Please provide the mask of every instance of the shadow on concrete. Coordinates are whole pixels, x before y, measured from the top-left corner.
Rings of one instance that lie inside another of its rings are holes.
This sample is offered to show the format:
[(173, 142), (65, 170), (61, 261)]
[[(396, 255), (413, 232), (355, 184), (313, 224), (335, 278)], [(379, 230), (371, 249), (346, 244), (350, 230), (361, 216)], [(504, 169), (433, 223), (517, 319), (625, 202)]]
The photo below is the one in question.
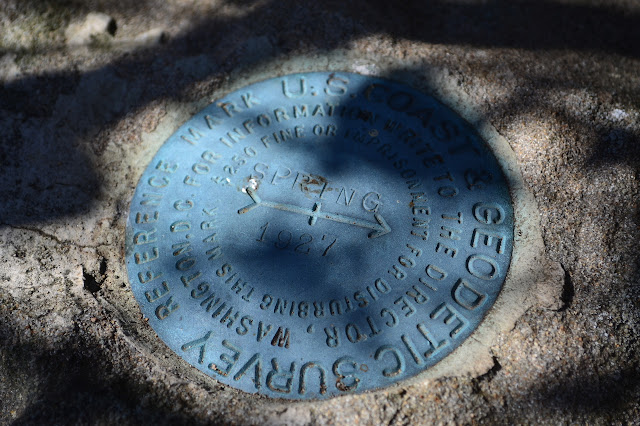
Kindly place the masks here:
[(589, 378), (588, 374), (567, 380), (568, 383), (556, 384), (549, 386), (542, 384), (530, 392), (544, 405), (546, 410), (565, 410), (577, 413), (589, 413), (597, 415), (601, 419), (607, 419), (612, 422), (616, 422), (617, 414), (625, 412), (632, 412), (634, 403), (640, 390), (640, 366), (632, 363), (628, 365), (619, 365), (606, 373), (595, 374)]
[[(201, 21), (191, 30), (166, 44), (118, 55), (110, 65), (80, 74), (74, 70), (26, 76), (4, 85), (0, 102), (0, 108), (10, 112), (17, 122), (52, 117), (44, 127), (42, 121), (34, 120), (30, 131), (20, 135), (16, 128), (25, 128), (10, 121), (0, 152), (3, 167), (0, 173), (0, 197), (16, 201), (0, 207), (0, 223), (13, 224), (36, 222), (85, 212), (100, 195), (102, 178), (92, 163), (94, 156), (84, 141), (87, 137), (107, 128), (128, 114), (156, 100), (181, 98), (198, 83), (212, 80), (239, 65), (250, 66), (302, 51), (323, 51), (342, 47), (366, 34), (386, 33), (401, 39), (413, 39), (421, 42), (494, 48), (504, 47), (536, 50), (563, 49), (591, 52), (610, 53), (638, 57), (640, 44), (631, 42), (640, 38), (640, 20), (637, 15), (610, 8), (569, 5), (546, 1), (488, 1), (459, 4), (433, 0), (429, 2), (404, 2), (398, 5), (385, 2), (329, 2), (302, 6), (295, 2), (275, 2), (253, 3), (247, 14), (232, 18), (200, 17)], [(625, 130), (613, 128), (602, 138), (602, 148), (593, 155), (594, 162), (638, 159), (638, 145), (629, 141), (619, 153), (611, 150), (610, 138), (625, 139)], [(532, 75), (551, 89), (579, 87), (580, 81), (571, 76), (559, 81), (544, 81), (544, 77)], [(74, 16), (84, 9), (83, 2), (61, 1), (52, 2), (57, 7), (70, 7)], [(507, 111), (514, 104), (521, 103), (520, 97), (516, 95), (495, 106), (496, 111)], [(116, 5), (124, 12), (135, 7), (131, 1)], [(146, 84), (136, 92), (130, 92), (129, 87), (140, 87), (143, 78)], [(588, 128), (591, 123), (579, 123), (574, 123)], [(247, 2), (231, 2), (243, 7)], [(639, 89), (630, 96), (640, 95)], [(532, 110), (541, 106), (532, 104)]]
[(102, 350), (104, 343), (80, 333), (65, 338), (52, 349), (50, 343), (42, 341), (40, 337), (17, 338), (15, 330), (22, 327), (4, 321), (0, 326), (0, 337), (4, 347), (0, 352), (0, 396), (2, 400), (0, 411), (0, 422), (4, 424), (21, 425), (46, 424), (166, 424), (187, 425), (224, 424), (224, 419), (213, 414), (207, 420), (190, 415), (179, 398), (175, 400), (163, 400), (155, 395), (154, 386), (141, 377), (134, 377), (127, 365), (114, 364), (113, 359)]

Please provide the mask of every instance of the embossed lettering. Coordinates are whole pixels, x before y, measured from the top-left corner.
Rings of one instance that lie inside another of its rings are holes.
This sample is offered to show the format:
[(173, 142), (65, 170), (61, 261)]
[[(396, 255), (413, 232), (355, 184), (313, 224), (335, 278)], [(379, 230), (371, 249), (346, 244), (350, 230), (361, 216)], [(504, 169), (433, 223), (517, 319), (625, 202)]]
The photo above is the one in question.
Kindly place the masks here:
[(170, 314), (179, 308), (179, 304), (173, 302), (173, 297), (170, 296), (165, 302), (157, 306), (155, 310), (155, 313), (158, 319), (163, 320), (167, 318)]
[(151, 186), (155, 188), (163, 188), (170, 184), (170, 179), (165, 176), (160, 177), (154, 176), (153, 176), (148, 179), (148, 183), (150, 187)]
[(259, 342), (265, 337), (268, 335), (272, 328), (272, 325), (268, 324), (265, 325), (261, 320), (258, 325), (257, 341)]
[(163, 276), (163, 272), (155, 273), (151, 271), (148, 271), (143, 274), (144, 273), (140, 272), (138, 274), (139, 281), (143, 284), (151, 281), (161, 277)]
[(489, 183), (493, 180), (492, 174), (485, 170), (478, 171), (471, 169), (467, 169), (464, 174), (465, 180), (467, 184), (467, 188), (470, 190), (481, 189), (485, 187)]
[(330, 96), (339, 96), (343, 95), (347, 93), (347, 86), (349, 81), (346, 77), (336, 76), (333, 74), (327, 79), (327, 86), (325, 89), (325, 93)]
[[(154, 193), (143, 193), (142, 196), (143, 199), (140, 201), (140, 205), (158, 206), (160, 201), (162, 200), (163, 196), (162, 194)], [(157, 215), (156, 218), (157, 220)]]
[(407, 318), (408, 317), (412, 315), (415, 314), (416, 311), (414, 306), (410, 303), (408, 299), (403, 296), (394, 301), (394, 304), (399, 305), (400, 305), (400, 309), (404, 314)]
[(161, 298), (167, 294), (168, 294), (170, 290), (168, 285), (166, 281), (162, 283), (162, 288), (155, 288), (151, 291), (149, 291), (145, 292), (145, 296), (147, 300), (151, 303)]
[(443, 323), (447, 325), (451, 325), (452, 323), (456, 322), (455, 326), (451, 330), (449, 334), (451, 338), (455, 338), (468, 324), (465, 318), (454, 308), (450, 305), (446, 303), (442, 303), (431, 312), (430, 317), (432, 319), (436, 319), (443, 316)]
[(358, 374), (358, 363), (350, 357), (341, 357), (333, 365), (333, 372), (336, 377), (336, 388), (342, 392), (348, 392), (356, 390), (361, 380)]
[(156, 229), (154, 228), (149, 231), (141, 231), (134, 234), (133, 240), (135, 245), (141, 245), (153, 243), (157, 242), (157, 238), (155, 237)]
[(190, 222), (186, 221), (176, 221), (170, 225), (170, 231), (173, 232), (185, 232), (191, 229), (191, 225)]
[(380, 313), (380, 315), (383, 319), (386, 315), (390, 317), (390, 320), (387, 320), (385, 324), (389, 327), (395, 327), (398, 323), (398, 319), (396, 315), (392, 310), (385, 308), (383, 308)]
[(385, 368), (382, 372), (383, 376), (388, 377), (394, 377), (400, 374), (404, 373), (406, 364), (404, 357), (401, 352), (397, 349), (390, 345), (384, 345), (379, 347), (375, 353), (374, 358), (377, 361), (381, 359), (384, 355), (388, 353), (392, 355), (395, 361), (395, 366)]
[(504, 241), (505, 237), (501, 233), (493, 232), (488, 231), (480, 229), (474, 229), (471, 242), (471, 247), (477, 248), (478, 242), (481, 241), (481, 246), (492, 247), (495, 240), (496, 244), (496, 251), (499, 255), (504, 253)]
[(327, 346), (333, 348), (338, 346), (339, 344), (339, 337), (337, 328), (333, 326), (331, 327), (324, 328), (325, 333), (327, 337), (326, 338), (326, 342)]
[(184, 271), (191, 269), (195, 265), (197, 261), (196, 258), (190, 258), (186, 257), (177, 261), (175, 266), (177, 270)]
[(231, 351), (231, 354), (225, 353), (221, 353), (219, 359), (226, 364), (223, 369), (214, 363), (210, 363), (208, 367), (210, 369), (221, 375), (226, 377), (234, 367), (238, 361), (242, 352), (241, 350), (227, 340), (223, 340), (222, 343), (223, 346)]
[(469, 257), (467, 261), (467, 268), (469, 272), (474, 276), (483, 280), (491, 280), (495, 278), (499, 275), (499, 267), (497, 263), (491, 258), (487, 256), (479, 254), (477, 254)]
[(306, 80), (304, 77), (299, 77), (297, 84), (299, 87), (299, 91), (297, 86), (296, 88), (297, 92), (292, 92), (286, 78), (282, 80), (282, 84), (283, 94), (288, 98), (297, 98), (302, 96), (306, 94), (307, 89)]
[(280, 347), (289, 348), (290, 342), (290, 330), (287, 328), (279, 327), (274, 336), (271, 342), (271, 345)]
[(319, 393), (323, 395), (327, 392), (326, 370), (322, 366), (319, 362), (308, 362), (303, 364), (300, 370), (299, 388), (298, 389), (299, 394), (304, 395), (307, 390), (307, 371), (312, 369), (316, 369), (319, 374)]
[(249, 108), (254, 107), (252, 106), (257, 105), (261, 104), (261, 102), (255, 98), (252, 92), (246, 92), (245, 94), (241, 95), (241, 97), (246, 107)]
[(381, 199), (381, 195), (376, 192), (369, 192), (363, 196), (362, 201), (362, 205), (365, 210), (371, 212), (377, 212), (382, 204)]
[(452, 220), (457, 222), (458, 224), (462, 224), (463, 222), (463, 215), (461, 212), (457, 212), (457, 215), (455, 216), (450, 216), (446, 214), (443, 214), (441, 215), (442, 219), (448, 220)]
[(487, 295), (479, 291), (470, 285), (469, 282), (463, 279), (459, 279), (452, 289), (452, 299), (461, 306), (469, 310), (473, 310), (482, 305)]
[(440, 237), (453, 240), (459, 240), (461, 239), (460, 235), (462, 232), (461, 230), (453, 228), (446, 226), (441, 226), (441, 230), (444, 231), (440, 233)]
[(417, 365), (422, 365), (424, 362), (412, 339), (408, 336), (403, 334), (401, 337), (401, 339), (403, 343), (411, 355), (414, 361)]
[(253, 320), (251, 317), (247, 316), (243, 316), (240, 321), (240, 325), (236, 329), (236, 333), (239, 335), (243, 336), (247, 334), (251, 325), (253, 325)]
[[(292, 362), (288, 371), (281, 371), (276, 357), (271, 359), (272, 370), (267, 374), (266, 383), (269, 388), (273, 391), (283, 393), (290, 393), (292, 386), (294, 372), (296, 367), (295, 362)], [(284, 383), (280, 381), (284, 379)]]
[(254, 374), (251, 379), (256, 389), (261, 389), (262, 365), (262, 358), (260, 353), (255, 353), (241, 368), (233, 377), (234, 380), (237, 381), (241, 379), (253, 366), (254, 370)]
[(356, 343), (367, 339), (366, 334), (362, 333), (360, 329), (357, 325), (353, 323), (346, 324), (345, 332), (348, 340), (352, 343)]
[(199, 347), (200, 348), (199, 353), (198, 363), (201, 364), (203, 363), (206, 352), (206, 346), (207, 342), (211, 336), (213, 332), (209, 331), (203, 337), (190, 342), (186, 343), (181, 347), (182, 351), (187, 352), (194, 348)]
[(445, 340), (437, 342), (435, 338), (432, 334), (427, 328), (424, 323), (418, 323), (417, 328), (422, 335), (428, 342), (430, 347), (424, 354), (425, 357), (428, 358), (435, 354), (439, 350), (446, 346), (449, 343)]
[(199, 271), (189, 275), (183, 275), (180, 277), (182, 284), (183, 282), (184, 287), (189, 287), (191, 282), (199, 277), (203, 274)]
[(219, 102), (218, 105), (229, 117), (231, 117), (236, 113), (243, 111), (239, 108), (238, 108), (234, 102)]
[(424, 304), (425, 303), (429, 300), (428, 295), (424, 294), (423, 290), (415, 285), (413, 285), (410, 290), (408, 290), (404, 293), (408, 296), (416, 303), (420, 305)]
[(178, 168), (178, 164), (174, 163), (170, 163), (162, 160), (160, 160), (156, 165), (155, 169), (166, 173), (174, 173)]
[(172, 245), (172, 249), (174, 250), (173, 255), (173, 256), (177, 256), (191, 252), (192, 249), (191, 244), (189, 241), (183, 241), (185, 242), (177, 243)]
[(497, 225), (502, 223), (506, 216), (503, 208), (499, 205), (495, 203), (479, 203), (473, 206), (473, 212), (474, 216), (478, 222), (485, 224), (493, 224)]
[(202, 297), (209, 292), (209, 288), (210, 288), (209, 284), (205, 282), (201, 282), (197, 287), (197, 291), (196, 289), (192, 290), (190, 294), (192, 298), (197, 299)]
[(197, 187), (201, 186), (201, 184), (197, 182), (194, 178), (188, 175), (186, 175), (184, 180), (184, 184)]
[(157, 221), (159, 217), (159, 212), (155, 211), (152, 215), (147, 213), (141, 214), (143, 213), (138, 213), (136, 214), (136, 218), (135, 220), (137, 224), (148, 224), (157, 222)]
[(134, 257), (136, 265), (137, 264), (142, 264), (154, 261), (159, 258), (159, 252), (157, 247), (153, 247), (150, 253), (146, 251), (141, 253), (134, 253)]
[(192, 145), (196, 145), (198, 140), (203, 136), (201, 132), (197, 129), (190, 127), (188, 130), (189, 134), (184, 134), (180, 136), (182, 140), (186, 141), (187, 142)]

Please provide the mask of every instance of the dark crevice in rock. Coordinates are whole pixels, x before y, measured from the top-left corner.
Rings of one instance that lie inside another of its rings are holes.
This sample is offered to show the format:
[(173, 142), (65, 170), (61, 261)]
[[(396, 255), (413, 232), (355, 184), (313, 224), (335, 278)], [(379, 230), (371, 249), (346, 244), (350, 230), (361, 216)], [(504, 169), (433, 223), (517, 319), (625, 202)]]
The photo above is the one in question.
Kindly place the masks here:
[(492, 357), (494, 365), (485, 373), (472, 380), (472, 393), (477, 394), (484, 396), (483, 392), (479, 384), (484, 381), (490, 382), (502, 368), (502, 367), (497, 358), (494, 356)]
[(92, 273), (87, 271), (83, 269), (84, 289), (94, 294), (100, 290), (104, 281), (106, 277), (107, 269), (107, 262), (106, 258), (101, 258), (97, 274)]
[(482, 403), (486, 405), (489, 409), (489, 412), (484, 416), (485, 418), (480, 423), (485, 423), (489, 419), (497, 415), (499, 411), (502, 411), (495, 403), (494, 399), (486, 394), (483, 387), (487, 387), (487, 385), (497, 374), (502, 368), (496, 356), (492, 357), (494, 364), (486, 373), (471, 380), (471, 394), (476, 395), (481, 399)]
[(561, 296), (561, 300), (563, 304), (559, 311), (560, 312), (567, 310), (570, 306), (573, 301), (575, 292), (574, 285), (570, 274), (566, 268), (562, 264), (561, 266), (564, 272), (564, 281), (563, 288)]
[(100, 263), (99, 272), (103, 277), (106, 273), (107, 267), (107, 260), (104, 258), (102, 258)]
[(116, 21), (113, 19), (111, 19), (108, 24), (107, 28), (106, 28), (109, 35), (114, 36), (116, 32), (118, 27)]
[(84, 289), (88, 291), (93, 294), (97, 293), (101, 288), (101, 283), (99, 282), (98, 281), (94, 275), (88, 272), (83, 269), (83, 274), (84, 286), (83, 284)]
[(396, 424), (398, 419), (402, 412), (404, 404), (404, 398), (407, 394), (407, 390), (406, 389), (402, 389), (396, 396), (400, 403), (398, 408), (396, 409), (391, 418), (388, 422), (387, 424), (390, 425)]
[(494, 365), (484, 374), (478, 377), (477, 380), (481, 381), (484, 380), (491, 381), (502, 368), (502, 367), (497, 358), (497, 357), (493, 356), (492, 358), (494, 363)]

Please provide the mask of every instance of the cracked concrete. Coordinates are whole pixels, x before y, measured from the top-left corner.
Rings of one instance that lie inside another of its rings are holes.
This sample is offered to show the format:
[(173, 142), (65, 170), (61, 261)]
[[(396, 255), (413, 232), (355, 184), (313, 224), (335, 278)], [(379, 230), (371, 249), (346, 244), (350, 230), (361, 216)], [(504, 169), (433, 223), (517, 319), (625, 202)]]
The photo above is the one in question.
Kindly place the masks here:
[[(111, 2), (96, 0), (5, 1), (0, 7), (0, 128), (0, 423), (312, 424), (637, 423), (640, 417), (639, 356), (640, 301), (638, 243), (640, 236), (639, 192), (640, 138), (640, 51), (637, 45), (640, 11), (636, 1), (556, 0), (406, 2), (395, 6), (381, 2), (321, 3), (154, 0)], [(148, 135), (170, 134), (176, 125), (226, 91), (251, 79), (299, 71), (302, 63), (386, 76), (423, 88), (441, 76), (465, 95), (465, 102), (507, 142), (537, 205), (546, 257), (558, 265), (552, 276), (563, 275), (565, 280), (540, 280), (529, 309), (510, 327), (492, 338), (484, 367), (471, 375), (425, 378), (381, 391), (318, 402), (288, 403), (250, 396), (222, 385), (192, 369), (168, 350), (147, 326), (130, 291), (123, 259), (125, 218), (136, 181), (163, 140)], [(114, 18), (118, 28), (111, 38), (73, 47), (65, 43), (65, 29), (91, 12), (102, 12)], [(164, 36), (149, 44), (128, 42), (160, 27)]]

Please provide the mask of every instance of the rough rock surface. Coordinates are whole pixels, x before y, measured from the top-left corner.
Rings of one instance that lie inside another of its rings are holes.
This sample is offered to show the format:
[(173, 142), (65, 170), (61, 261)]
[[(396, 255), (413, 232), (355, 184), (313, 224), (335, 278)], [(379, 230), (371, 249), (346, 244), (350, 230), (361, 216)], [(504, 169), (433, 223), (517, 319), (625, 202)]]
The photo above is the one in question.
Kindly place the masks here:
[(88, 44), (93, 40), (97, 40), (100, 36), (109, 36), (114, 34), (116, 29), (116, 24), (113, 18), (103, 13), (96, 13), (92, 12), (87, 15), (83, 21), (70, 24), (65, 31), (66, 40), (69, 46), (74, 46)]
[[(636, 423), (640, 420), (640, 212), (640, 6), (635, 0), (435, 0), (431, 2), (355, 2), (127, 0), (5, 0), (0, 5), (0, 301), (0, 423), (235, 424)], [(159, 145), (145, 137), (169, 118), (185, 119), (229, 83), (258, 68), (293, 73), (297, 57), (330, 70), (337, 63), (350, 71), (416, 79), (431, 72), (452, 78), (487, 121), (507, 140), (536, 199), (548, 258), (562, 266), (561, 303), (548, 292), (490, 347), (494, 365), (485, 374), (427, 380), (363, 395), (339, 397), (323, 402), (287, 403), (252, 397), (221, 385), (188, 367), (152, 336), (130, 292), (123, 261), (125, 218), (137, 179)], [(64, 30), (93, 12), (104, 13), (117, 21), (118, 31), (109, 43), (67, 46)]]

